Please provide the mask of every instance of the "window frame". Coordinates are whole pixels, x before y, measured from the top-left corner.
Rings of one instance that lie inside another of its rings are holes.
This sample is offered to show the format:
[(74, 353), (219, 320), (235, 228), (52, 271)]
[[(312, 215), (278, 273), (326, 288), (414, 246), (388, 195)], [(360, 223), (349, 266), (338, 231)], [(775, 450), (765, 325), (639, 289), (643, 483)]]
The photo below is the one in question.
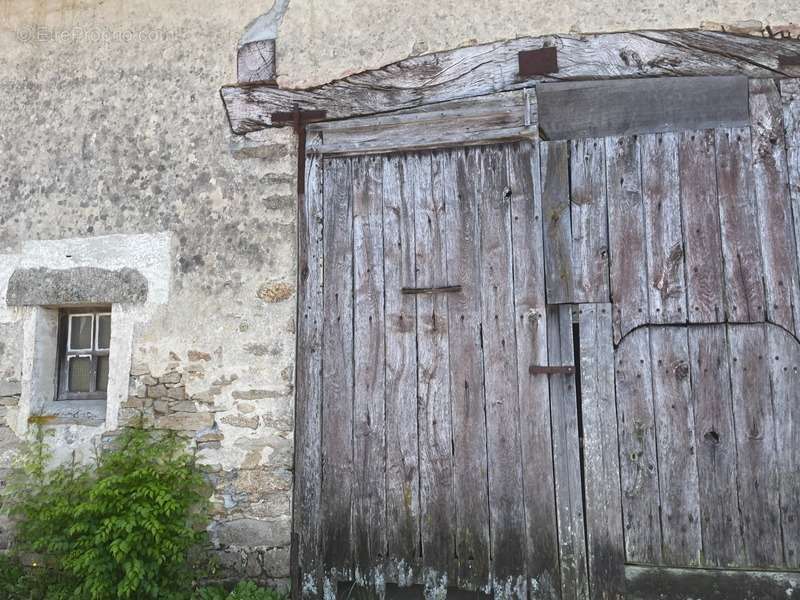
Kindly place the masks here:
[[(100, 306), (85, 306), (70, 308), (63, 308), (59, 310), (57, 367), (58, 378), (56, 400), (61, 401), (92, 400), (100, 400), (105, 401), (107, 397), (107, 391), (97, 390), (97, 378), (99, 357), (110, 357), (110, 339), (108, 348), (99, 348), (99, 335), (98, 318), (105, 315), (111, 320), (111, 307), (107, 305)], [(70, 360), (78, 357), (87, 357), (91, 358), (90, 373), (90, 392), (73, 392), (69, 390), (69, 366)], [(92, 316), (91, 349), (71, 349), (72, 318), (81, 316)]]

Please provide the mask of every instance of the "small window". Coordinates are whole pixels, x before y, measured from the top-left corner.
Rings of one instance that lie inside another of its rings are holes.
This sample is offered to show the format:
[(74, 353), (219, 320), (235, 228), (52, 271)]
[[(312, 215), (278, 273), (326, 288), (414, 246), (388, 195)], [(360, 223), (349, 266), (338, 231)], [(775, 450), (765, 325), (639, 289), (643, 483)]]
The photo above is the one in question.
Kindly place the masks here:
[(105, 400), (108, 387), (110, 343), (111, 339), (111, 318), (110, 307), (62, 310), (59, 325), (59, 369), (58, 400)]

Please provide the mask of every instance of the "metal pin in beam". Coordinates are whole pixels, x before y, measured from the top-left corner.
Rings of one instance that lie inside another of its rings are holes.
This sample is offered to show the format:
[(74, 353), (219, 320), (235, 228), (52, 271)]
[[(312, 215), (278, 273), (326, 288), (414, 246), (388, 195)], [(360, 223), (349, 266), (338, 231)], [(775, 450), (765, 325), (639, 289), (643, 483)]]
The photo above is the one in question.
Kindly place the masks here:
[(442, 293), (456, 293), (462, 291), (462, 286), (458, 285), (453, 286), (427, 287), (407, 287), (401, 288), (401, 293), (409, 295), (426, 295)]
[(532, 365), (529, 368), (529, 374), (565, 374), (570, 375), (575, 373), (575, 366), (554, 366)]

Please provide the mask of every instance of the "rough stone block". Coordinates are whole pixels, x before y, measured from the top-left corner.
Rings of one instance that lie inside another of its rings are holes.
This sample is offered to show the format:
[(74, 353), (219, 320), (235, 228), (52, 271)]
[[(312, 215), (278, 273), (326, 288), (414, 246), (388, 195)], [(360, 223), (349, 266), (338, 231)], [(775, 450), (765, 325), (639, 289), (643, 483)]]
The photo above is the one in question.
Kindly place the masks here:
[(184, 431), (196, 431), (210, 427), (213, 423), (214, 419), (213, 414), (209, 413), (175, 413), (170, 415), (158, 416), (155, 421), (156, 428)]
[(249, 416), (239, 415), (230, 415), (221, 419), (222, 423), (237, 427), (257, 429), (259, 424), (259, 417), (254, 415)]
[(153, 408), (156, 413), (165, 414), (170, 412), (169, 402), (166, 400), (154, 400), (153, 403)]
[(169, 398), (177, 400), (184, 400), (186, 396), (185, 390), (185, 386), (176, 386), (178, 387), (169, 388), (167, 394)]
[(282, 578), (290, 576), (290, 552), (289, 548), (274, 548), (265, 551), (263, 554), (262, 568), (265, 575), (271, 578)]
[(148, 288), (148, 281), (140, 272), (129, 268), (110, 270), (93, 267), (76, 267), (71, 269), (21, 268), (13, 272), (9, 280), (6, 297), (8, 305), (17, 306), (67, 305), (74, 304), (109, 303), (142, 303), (147, 300)]
[(198, 412), (194, 401), (189, 400), (187, 401), (171, 401), (169, 404), (169, 408), (171, 412), (188, 412), (186, 413)]
[(244, 547), (263, 546), (269, 548), (288, 546), (290, 542), (291, 519), (287, 518), (272, 520), (241, 519), (219, 523), (215, 530), (217, 541), (224, 546), (235, 546)]
[(162, 384), (148, 386), (147, 391), (147, 396), (151, 398), (157, 399), (162, 398), (167, 396), (167, 388)]
[(169, 384), (175, 384), (180, 383), (182, 377), (180, 373), (174, 371), (172, 372), (166, 373), (158, 378), (160, 383)]

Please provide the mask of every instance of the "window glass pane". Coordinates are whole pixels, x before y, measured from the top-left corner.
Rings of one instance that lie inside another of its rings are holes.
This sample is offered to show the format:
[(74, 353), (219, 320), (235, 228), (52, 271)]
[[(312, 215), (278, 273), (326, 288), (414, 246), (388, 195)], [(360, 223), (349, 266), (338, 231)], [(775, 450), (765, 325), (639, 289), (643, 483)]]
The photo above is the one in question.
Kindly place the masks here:
[(110, 315), (104, 314), (97, 315), (97, 345), (96, 349), (108, 349), (110, 346), (110, 332), (111, 320)]
[(70, 333), (69, 348), (72, 350), (87, 350), (92, 348), (92, 323), (93, 319), (92, 315), (70, 316)]
[(91, 357), (77, 356), (73, 356), (68, 358), (68, 392), (90, 392), (91, 367)]
[(109, 362), (109, 356), (97, 356), (97, 373), (96, 390), (99, 391), (106, 392), (108, 384)]

